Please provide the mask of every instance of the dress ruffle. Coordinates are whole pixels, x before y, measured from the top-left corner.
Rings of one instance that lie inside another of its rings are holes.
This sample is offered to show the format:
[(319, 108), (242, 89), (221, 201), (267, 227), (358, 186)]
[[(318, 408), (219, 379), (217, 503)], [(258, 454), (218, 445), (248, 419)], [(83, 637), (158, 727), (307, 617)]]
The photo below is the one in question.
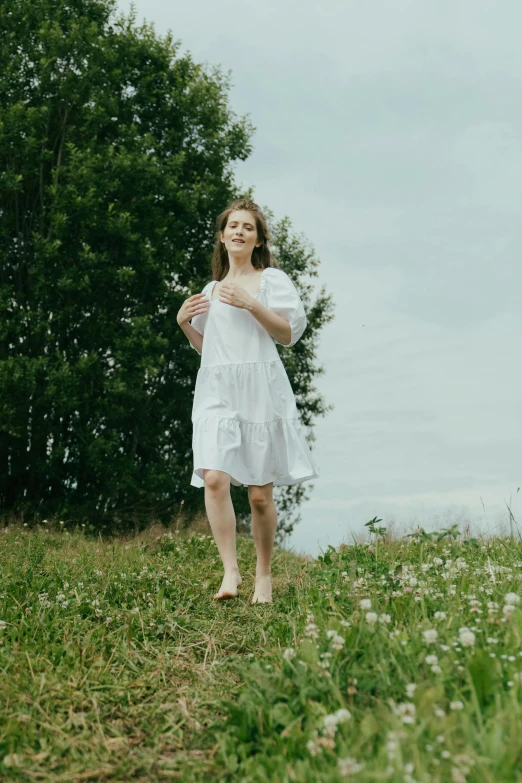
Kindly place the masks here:
[(265, 422), (248, 422), (238, 418), (218, 417), (198, 418), (194, 423), (193, 437), (194, 470), (190, 485), (204, 488), (203, 469), (216, 469), (228, 473), (234, 486), (262, 485), (273, 482), (274, 486), (291, 485), (315, 478), (318, 474), (299, 419), (277, 419)]

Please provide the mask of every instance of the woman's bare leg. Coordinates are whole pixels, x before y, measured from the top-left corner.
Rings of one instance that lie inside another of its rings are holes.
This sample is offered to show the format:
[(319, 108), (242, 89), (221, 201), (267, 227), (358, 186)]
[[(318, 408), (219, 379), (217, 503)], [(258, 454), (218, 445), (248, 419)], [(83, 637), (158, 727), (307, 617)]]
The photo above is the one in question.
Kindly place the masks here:
[(248, 493), (252, 515), (252, 531), (257, 553), (256, 577), (255, 592), (251, 603), (272, 603), (271, 570), (271, 560), (277, 527), (277, 511), (273, 497), (273, 482), (266, 485), (260, 486), (252, 485), (248, 487)]
[(236, 519), (230, 492), (230, 475), (222, 471), (214, 470), (204, 470), (204, 483), (205, 503), (207, 514), (211, 528), (225, 571), (221, 587), (214, 597), (218, 599), (232, 598), (237, 596), (237, 588), (242, 582), (238, 566), (236, 548)]

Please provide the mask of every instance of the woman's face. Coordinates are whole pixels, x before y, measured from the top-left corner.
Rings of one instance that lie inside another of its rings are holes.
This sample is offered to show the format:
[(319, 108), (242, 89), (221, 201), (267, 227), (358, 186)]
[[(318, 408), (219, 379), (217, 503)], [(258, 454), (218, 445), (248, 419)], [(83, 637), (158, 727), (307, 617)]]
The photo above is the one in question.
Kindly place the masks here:
[(238, 258), (246, 257), (250, 258), (255, 247), (259, 247), (261, 243), (257, 241), (257, 231), (255, 219), (251, 212), (244, 210), (236, 210), (229, 215), (226, 227), (221, 234), (221, 238), (230, 256)]

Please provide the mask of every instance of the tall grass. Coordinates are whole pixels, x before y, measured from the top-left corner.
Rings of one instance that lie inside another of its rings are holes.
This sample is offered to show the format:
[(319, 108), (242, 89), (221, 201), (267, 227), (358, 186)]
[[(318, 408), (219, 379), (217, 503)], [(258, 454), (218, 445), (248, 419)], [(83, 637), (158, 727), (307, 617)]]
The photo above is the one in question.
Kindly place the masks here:
[(169, 779), (188, 781), (370, 781), (499, 783), (522, 780), (521, 706), (522, 702), (522, 550), (515, 539), (462, 538), (454, 528), (442, 537), (423, 533), (394, 541), (372, 520), (373, 541), (329, 549), (315, 561), (278, 549), (273, 559), (274, 604), (250, 605), (256, 566), (253, 542), (240, 536), (237, 547), (243, 580), (238, 600), (216, 603), (211, 599), (223, 575), (216, 547), (210, 535), (150, 531), (144, 536), (109, 542), (93, 539), (79, 532), (31, 530), (12, 525), (0, 534), (1, 562), (0, 660), (3, 676), (1, 681), (0, 778), (7, 781), (159, 781)]

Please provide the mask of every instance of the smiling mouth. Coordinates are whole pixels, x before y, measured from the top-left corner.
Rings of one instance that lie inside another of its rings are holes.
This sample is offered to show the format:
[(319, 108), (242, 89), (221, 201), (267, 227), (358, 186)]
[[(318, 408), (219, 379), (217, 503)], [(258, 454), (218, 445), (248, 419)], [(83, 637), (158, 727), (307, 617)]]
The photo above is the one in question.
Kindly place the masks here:
[(244, 241), (242, 240), (235, 239), (231, 241), (234, 241), (232, 242), (239, 243), (244, 243)]

